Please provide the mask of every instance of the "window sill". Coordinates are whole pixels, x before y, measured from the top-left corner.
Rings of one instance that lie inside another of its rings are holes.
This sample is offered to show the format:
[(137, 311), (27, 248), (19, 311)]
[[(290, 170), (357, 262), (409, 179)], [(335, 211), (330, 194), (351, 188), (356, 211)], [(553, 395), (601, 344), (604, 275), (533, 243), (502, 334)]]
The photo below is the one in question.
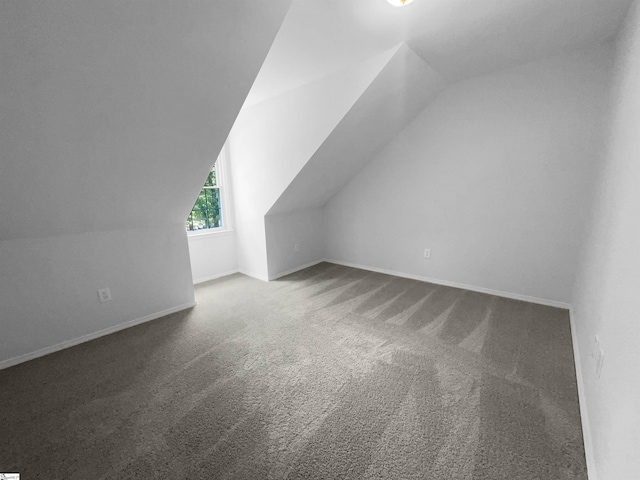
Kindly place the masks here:
[(226, 228), (218, 228), (214, 229), (209, 229), (205, 231), (186, 232), (189, 239), (193, 239), (204, 238), (219, 236), (231, 234), (235, 233), (234, 229)]

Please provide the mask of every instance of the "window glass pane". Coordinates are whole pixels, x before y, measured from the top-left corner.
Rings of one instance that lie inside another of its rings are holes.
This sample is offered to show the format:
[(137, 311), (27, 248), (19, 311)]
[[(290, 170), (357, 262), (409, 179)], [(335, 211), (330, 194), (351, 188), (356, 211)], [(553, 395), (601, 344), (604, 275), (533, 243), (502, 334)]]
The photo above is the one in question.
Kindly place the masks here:
[(220, 203), (220, 194), (219, 189), (207, 189), (208, 199), (208, 220), (209, 228), (217, 228), (221, 226)]
[(194, 230), (198, 230), (208, 228), (206, 224), (206, 199), (205, 190), (201, 191), (192, 211), (192, 216), (193, 220)]
[(194, 231), (212, 228), (219, 228), (221, 224), (220, 192), (218, 188), (204, 188), (200, 193), (192, 210), (187, 220), (186, 228), (190, 231)]
[(205, 182), (204, 186), (217, 186), (216, 173), (215, 169), (215, 165), (214, 165)]
[(222, 226), (220, 198), (220, 192), (217, 184), (215, 164), (205, 182), (204, 188), (201, 191), (186, 221), (186, 229), (189, 231), (195, 231), (212, 228), (218, 228)]

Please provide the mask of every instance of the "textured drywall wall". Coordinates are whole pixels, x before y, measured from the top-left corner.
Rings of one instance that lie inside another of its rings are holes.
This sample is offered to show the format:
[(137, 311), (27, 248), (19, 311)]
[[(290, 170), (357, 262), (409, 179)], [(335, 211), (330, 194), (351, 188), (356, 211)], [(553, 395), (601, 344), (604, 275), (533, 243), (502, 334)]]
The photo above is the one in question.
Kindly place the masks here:
[(392, 56), (396, 48), (334, 73), (322, 79), (252, 106), (243, 108), (231, 132), (229, 139), (229, 148), (239, 267), (242, 272), (264, 279), (268, 277), (264, 216), (279, 197)]
[[(379, 152), (387, 144), (444, 88), (444, 80), (406, 45), (401, 45), (366, 89), (285, 189), (270, 209), (265, 219), (269, 278), (321, 259), (324, 249), (322, 222), (318, 217), (318, 210)], [(303, 239), (307, 247), (298, 251), (292, 250), (294, 245)], [(303, 219), (306, 213), (315, 220)]]
[[(193, 302), (193, 290), (184, 222), (258, 72), (290, 4), (290, 0), (214, 2), (154, 0), (97, 2), (9, 0), (0, 2), (0, 265), (0, 360), (27, 354)], [(99, 305), (96, 289), (111, 286), (113, 301)]]
[(324, 258), (324, 243), (323, 212), (322, 208), (304, 210), (265, 216), (265, 225), (269, 278), (276, 278), (285, 273), (319, 261)]
[[(586, 408), (593, 447), (595, 472), (599, 480), (639, 478), (640, 472), (640, 402), (640, 353), (639, 288), (640, 278), (640, 89), (640, 2), (636, 1), (631, 7), (618, 42), (610, 114), (602, 151), (602, 168), (594, 204), (592, 219), (588, 224), (586, 241), (573, 299), (573, 316), (579, 350), (585, 394), (582, 400)], [(595, 375), (594, 362), (592, 355), (595, 335), (598, 335), (604, 356), (600, 378)]]
[(226, 274), (232, 273), (238, 270), (237, 256), (236, 235), (234, 230), (221, 232), (197, 234), (188, 236), (188, 242), (193, 282), (198, 283), (222, 276)]
[[(0, 241), (0, 362), (30, 354), (138, 319), (176, 308), (190, 306), (194, 300), (185, 229), (182, 223), (174, 226), (86, 233), (51, 237)], [(106, 287), (110, 289), (113, 300), (103, 303), (99, 302), (97, 290)]]
[[(576, 247), (587, 212), (585, 198), (590, 194), (595, 175), (597, 134), (605, 105), (613, 47), (609, 45), (547, 59), (461, 82), (449, 87), (385, 148), (325, 206), (326, 258), (557, 302), (570, 301), (577, 259)], [(431, 248), (432, 259), (423, 259), (423, 249)]]

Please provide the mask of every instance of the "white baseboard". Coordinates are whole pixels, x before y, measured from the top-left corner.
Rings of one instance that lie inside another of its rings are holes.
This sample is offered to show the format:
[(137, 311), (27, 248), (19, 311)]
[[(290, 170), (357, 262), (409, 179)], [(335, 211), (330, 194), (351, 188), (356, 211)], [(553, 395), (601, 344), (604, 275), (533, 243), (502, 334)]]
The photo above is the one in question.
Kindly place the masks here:
[(194, 286), (195, 285), (223, 277), (234, 274), (239, 272), (239, 269), (229, 271), (209, 276), (200, 278), (193, 281)]
[(0, 361), (0, 370), (58, 351), (125, 329), (140, 324), (180, 311), (196, 306), (198, 302), (190, 302), (126, 322), (92, 333), (38, 350), (37, 351), (21, 355), (6, 360)]
[(267, 282), (269, 281), (269, 278), (266, 276), (252, 272), (240, 269), (239, 272), (245, 275), (262, 281)]
[(296, 272), (316, 265), (325, 261), (324, 259), (320, 259), (294, 268), (289, 270), (272, 275), (269, 276), (269, 281), (275, 280), (277, 279)]
[(581, 422), (582, 426), (583, 438), (588, 475), (589, 480), (597, 480), (597, 475), (593, 445), (593, 441), (591, 432), (586, 400), (584, 382), (583, 371), (576, 330), (573, 309), (569, 309), (571, 333), (574, 356), (574, 361), (576, 372)]
[(326, 259), (325, 262), (381, 273), (432, 283), (440, 285), (453, 287), (513, 299), (554, 307), (566, 309), (570, 309), (571, 305), (567, 303), (507, 292), (477, 286), (469, 285), (417, 275), (401, 272), (362, 265), (330, 259)]
[(252, 272), (243, 270), (239, 270), (239, 272), (245, 275), (262, 281), (269, 282), (298, 271), (303, 269), (308, 268), (317, 264), (326, 261), (323, 259), (316, 261), (299, 266), (289, 270), (272, 275), (266, 276)]

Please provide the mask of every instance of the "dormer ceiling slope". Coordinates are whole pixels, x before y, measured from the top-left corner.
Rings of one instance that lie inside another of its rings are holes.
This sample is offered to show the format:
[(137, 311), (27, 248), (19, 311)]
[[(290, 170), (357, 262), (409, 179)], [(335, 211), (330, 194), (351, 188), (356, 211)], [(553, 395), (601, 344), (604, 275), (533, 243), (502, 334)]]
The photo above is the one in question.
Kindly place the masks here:
[(244, 105), (228, 139), (232, 166), (232, 178), (236, 212), (241, 216), (248, 214), (264, 216), (290, 184), (350, 111), (395, 55), (399, 45), (388, 51), (356, 63), (320, 79), (253, 105)]
[(9, 0), (0, 2), (0, 240), (183, 223), (212, 164), (221, 149), (288, 10), (292, 0), (235, 0), (230, 2), (154, 0), (103, 2)]
[(322, 77), (331, 72), (391, 48), (401, 42), (405, 43), (429, 65), (451, 82), (514, 66), (561, 53), (566, 50), (602, 43), (616, 34), (632, 0), (416, 0), (406, 7), (398, 8), (389, 5), (386, 0), (356, 0), (348, 1), (326, 0), (294, 0), (280, 31), (246, 102), (252, 104)]
[[(401, 42), (402, 46), (321, 144), (304, 158), (284, 158), (296, 173), (288, 179), (276, 202), (268, 201), (270, 215), (322, 206), (418, 115), (448, 85), (464, 79), (559, 54), (563, 51), (601, 43), (615, 35), (630, 3), (630, 0), (509, 0), (417, 0), (404, 8), (394, 8), (384, 0), (342, 2), (294, 0), (245, 104), (249, 107), (271, 99), (283, 98), (283, 92), (326, 79), (330, 72), (340, 71), (368, 56)], [(276, 131), (273, 142), (284, 141)]]
[(322, 206), (336, 193), (388, 143), (418, 115), (445, 86), (444, 79), (403, 43), (375, 78), (304, 166), (271, 208), (268, 214), (276, 214)]

